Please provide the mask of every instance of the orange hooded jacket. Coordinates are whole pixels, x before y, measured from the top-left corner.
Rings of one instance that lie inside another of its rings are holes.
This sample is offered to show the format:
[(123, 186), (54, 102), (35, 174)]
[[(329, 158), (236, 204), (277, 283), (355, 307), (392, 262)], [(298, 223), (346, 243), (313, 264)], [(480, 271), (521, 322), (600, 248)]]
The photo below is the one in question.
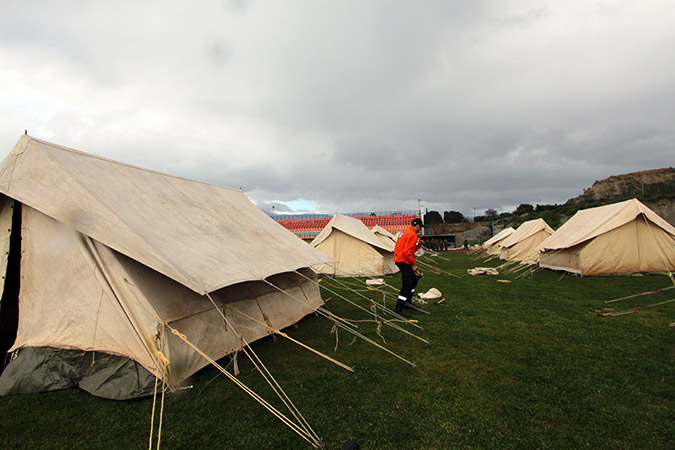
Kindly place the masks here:
[(422, 245), (417, 243), (418, 237), (414, 227), (410, 226), (398, 239), (396, 242), (394, 252), (394, 262), (402, 262), (411, 265), (416, 263), (415, 251)]

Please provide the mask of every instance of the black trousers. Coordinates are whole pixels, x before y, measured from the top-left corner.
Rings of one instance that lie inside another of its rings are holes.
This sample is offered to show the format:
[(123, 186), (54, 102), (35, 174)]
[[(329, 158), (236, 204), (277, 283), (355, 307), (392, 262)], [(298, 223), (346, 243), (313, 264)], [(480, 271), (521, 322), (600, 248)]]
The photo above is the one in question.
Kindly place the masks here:
[(399, 293), (398, 300), (405, 301), (411, 301), (414, 293), (415, 288), (418, 282), (418, 278), (412, 269), (411, 265), (403, 262), (395, 262), (396, 265), (400, 270), (402, 277), (402, 285), (401, 289)]

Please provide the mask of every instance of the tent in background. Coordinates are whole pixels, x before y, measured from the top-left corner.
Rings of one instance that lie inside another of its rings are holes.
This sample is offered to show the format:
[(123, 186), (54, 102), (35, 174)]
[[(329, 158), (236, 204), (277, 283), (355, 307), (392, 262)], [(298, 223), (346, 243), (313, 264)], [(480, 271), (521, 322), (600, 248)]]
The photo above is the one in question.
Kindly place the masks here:
[(486, 253), (490, 255), (499, 254), (502, 246), (501, 243), (515, 231), (513, 227), (507, 227), (486, 241), (482, 246), (486, 249)]
[[(43, 391), (78, 386), (101, 397), (122, 399), (151, 394), (156, 375), (174, 389), (208, 362), (168, 329), (176, 329), (213, 359), (218, 359), (240, 348), (240, 334), (248, 344), (271, 333), (269, 327), (280, 329), (291, 325), (323, 304), (311, 265), (330, 262), (330, 258), (310, 247), (254, 206), (242, 191), (158, 173), (70, 149), (23, 135), (9, 156), (0, 165), (0, 217), (3, 249), (0, 266), (5, 277), (0, 308), (3, 319), (18, 321), (14, 340), (4, 345), (19, 353), (0, 376), (1, 394)], [(231, 326), (225, 326), (221, 312), (225, 314)]]
[(675, 228), (650, 209), (636, 199), (613, 204), (579, 211), (551, 236), (540, 245), (540, 267), (586, 275), (639, 272), (675, 271)]
[(386, 244), (393, 243), (395, 244), (396, 240), (396, 236), (384, 228), (376, 224), (370, 231), (383, 240)]
[(396, 273), (398, 269), (393, 261), (394, 241), (389, 242), (370, 231), (360, 220), (337, 213), (310, 244), (337, 262), (331, 265), (319, 265), (313, 268), (318, 272), (334, 276), (381, 276)]
[(510, 261), (520, 261), (526, 263), (536, 263), (539, 259), (538, 246), (553, 233), (553, 229), (547, 225), (545, 221), (541, 218), (524, 222), (509, 236), (501, 242), (500, 259)]

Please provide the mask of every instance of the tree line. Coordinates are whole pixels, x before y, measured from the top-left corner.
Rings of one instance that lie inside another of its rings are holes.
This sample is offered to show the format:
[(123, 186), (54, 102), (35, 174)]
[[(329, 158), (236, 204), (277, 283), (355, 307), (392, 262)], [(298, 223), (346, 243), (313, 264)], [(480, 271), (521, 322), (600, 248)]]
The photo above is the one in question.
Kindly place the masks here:
[(558, 210), (562, 205), (554, 204), (539, 204), (535, 205), (527, 204), (521, 204), (513, 211), (500, 213), (496, 210), (491, 208), (485, 210), (483, 214), (475, 216), (472, 220), (466, 217), (459, 211), (443, 211), (442, 215), (437, 211), (428, 211), (424, 216), (424, 221), (425, 225), (442, 224), (454, 224), (476, 222), (485, 222), (500, 219), (509, 218), (513, 216), (520, 216), (532, 213), (542, 213), (546, 211)]

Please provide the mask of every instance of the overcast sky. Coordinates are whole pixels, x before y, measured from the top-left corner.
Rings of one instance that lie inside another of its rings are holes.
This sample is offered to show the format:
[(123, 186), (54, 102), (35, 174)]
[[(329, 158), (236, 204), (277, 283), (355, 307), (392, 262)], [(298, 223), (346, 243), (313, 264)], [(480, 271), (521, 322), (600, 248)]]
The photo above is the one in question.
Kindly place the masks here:
[(243, 190), (264, 211), (318, 213), (412, 210), (421, 205), (436, 211), (458, 210), (470, 217), (489, 208), (510, 212), (520, 203), (563, 203), (600, 179), (620, 173), (675, 166), (675, 1), (567, 0), (533, 1), (248, 0), (130, 0), (62, 1), (0, 0), (0, 158), (9, 153), (25, 129), (36, 138), (155, 170)]

